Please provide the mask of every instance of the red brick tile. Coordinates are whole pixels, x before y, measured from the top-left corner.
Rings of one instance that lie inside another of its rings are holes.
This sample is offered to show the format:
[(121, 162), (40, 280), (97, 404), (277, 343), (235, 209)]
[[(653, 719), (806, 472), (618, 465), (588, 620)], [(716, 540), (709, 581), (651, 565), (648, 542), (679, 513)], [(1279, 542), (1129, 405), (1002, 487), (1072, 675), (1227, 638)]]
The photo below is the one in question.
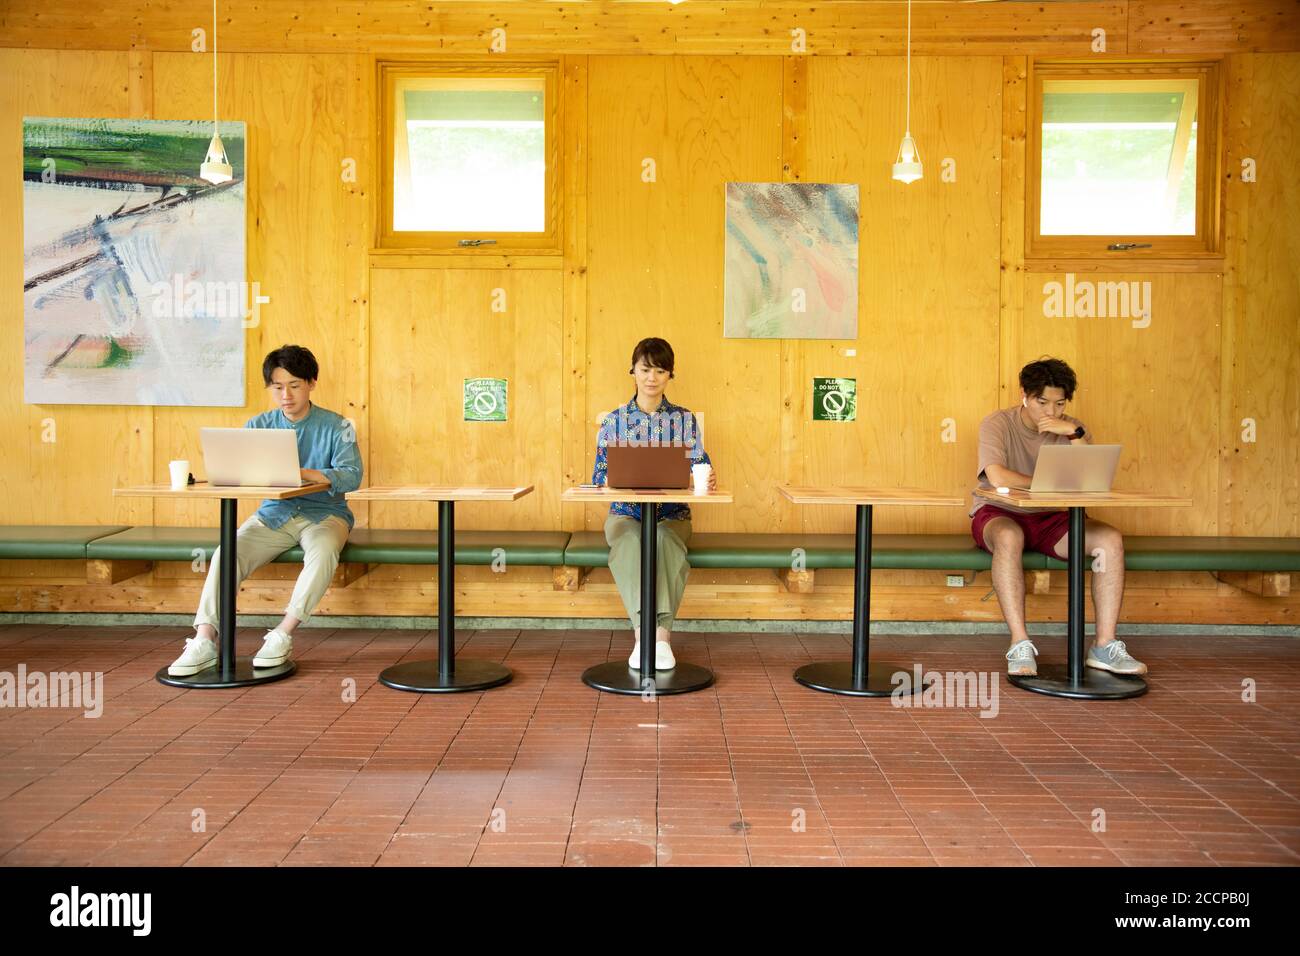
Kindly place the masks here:
[[(294, 680), (225, 694), (188, 693), (156, 684), (152, 673), (172, 655), (182, 628), (75, 628), (0, 625), (0, 668), (64, 665), (75, 632), (77, 667), (105, 672), (105, 714), (92, 722), (57, 711), (0, 710), (0, 865), (756, 866), (1295, 865), (1300, 861), (1300, 667), (1300, 654), (1287, 639), (1206, 637), (1166, 644), (1150, 640), (1151, 694), (1116, 705), (1070, 705), (1000, 685), (1001, 711), (991, 721), (966, 708), (908, 709), (811, 692), (789, 680), (792, 668), (814, 656), (847, 656), (845, 635), (682, 634), (678, 657), (711, 662), (719, 682), (708, 691), (650, 702), (595, 694), (578, 679), (588, 663), (621, 656), (625, 635), (596, 631), (468, 631), (458, 653), (510, 663), (517, 676), (509, 685), (476, 695), (407, 695), (377, 684), (382, 666), (437, 652), (432, 632), (308, 628), (297, 650), (303, 666)], [(982, 655), (996, 662), (1001, 639), (948, 635), (881, 638), (874, 647), (884, 659), (923, 661), (928, 669), (966, 669)], [(1266, 703), (1244, 706), (1226, 648), (1263, 658), (1273, 688)], [(345, 705), (337, 691), (344, 676), (357, 679), (359, 699)], [(245, 628), (238, 639), (246, 652), (259, 635)], [(1092, 829), (1096, 809), (1105, 810), (1105, 831)]]

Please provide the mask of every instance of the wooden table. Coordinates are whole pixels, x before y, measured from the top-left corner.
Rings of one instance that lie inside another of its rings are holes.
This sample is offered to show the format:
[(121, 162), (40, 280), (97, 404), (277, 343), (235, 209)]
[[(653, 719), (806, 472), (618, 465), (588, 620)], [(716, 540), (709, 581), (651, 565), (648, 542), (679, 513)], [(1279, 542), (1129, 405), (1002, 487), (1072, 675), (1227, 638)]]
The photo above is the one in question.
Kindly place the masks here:
[(711, 686), (714, 679), (713, 671), (700, 665), (678, 662), (672, 670), (663, 671), (655, 669), (657, 540), (658, 505), (668, 503), (695, 504), (728, 504), (734, 502), (731, 493), (720, 491), (696, 494), (690, 489), (622, 489), (586, 485), (566, 489), (561, 496), (561, 501), (610, 504), (616, 501), (641, 504), (641, 599), (640, 632), (641, 666), (639, 671), (634, 670), (623, 660), (594, 665), (584, 672), (582, 681), (595, 689), (617, 694), (657, 696), (690, 692)]
[(513, 674), (506, 666), (490, 661), (463, 660), (458, 667), (455, 658), (454, 591), (454, 502), (514, 501), (532, 492), (533, 486), (502, 487), (425, 485), (421, 486), (373, 486), (346, 494), (350, 500), (389, 501), (437, 501), (439, 505), (438, 549), (438, 616), (439, 652), (437, 661), (415, 661), (395, 665), (384, 670), (379, 677), (381, 683), (398, 690), (429, 693), (448, 693), (480, 690), (507, 683)]
[(806, 664), (795, 671), (794, 680), (813, 689), (845, 695), (878, 697), (901, 693), (918, 693), (924, 688), (910, 682), (896, 683), (892, 678), (901, 668), (897, 665), (869, 662), (871, 551), (873, 507), (879, 505), (924, 506), (961, 506), (965, 498), (920, 489), (840, 486), (815, 487), (778, 485), (781, 494), (795, 504), (824, 505), (852, 505), (856, 508), (852, 657), (851, 662), (827, 661)]
[(297, 669), (292, 659), (274, 667), (254, 669), (250, 657), (235, 658), (236, 607), (238, 587), (236, 553), (237, 503), (240, 498), (284, 500), (329, 490), (329, 484), (323, 482), (294, 487), (216, 486), (202, 481), (179, 490), (173, 490), (168, 483), (113, 489), (114, 496), (184, 499), (220, 499), (219, 619), (218, 626), (219, 661), (217, 667), (210, 667), (189, 676), (178, 677), (169, 675), (165, 666), (156, 675), (157, 681), (172, 686), (191, 688), (233, 688), (265, 683), (287, 677)]
[(1002, 494), (995, 489), (977, 488), (974, 495), (996, 504), (1007, 504), (1019, 507), (1066, 508), (1069, 513), (1068, 541), (1067, 664), (1065, 669), (1051, 665), (1040, 667), (1037, 676), (1008, 675), (1009, 682), (1024, 689), (1048, 695), (1079, 699), (1121, 699), (1139, 696), (1147, 691), (1147, 683), (1138, 676), (1122, 676), (1084, 666), (1085, 654), (1084, 640), (1085, 632), (1084, 594), (1085, 507), (1148, 507), (1191, 506), (1190, 499), (1119, 490), (1107, 492), (1032, 492), (1014, 488)]

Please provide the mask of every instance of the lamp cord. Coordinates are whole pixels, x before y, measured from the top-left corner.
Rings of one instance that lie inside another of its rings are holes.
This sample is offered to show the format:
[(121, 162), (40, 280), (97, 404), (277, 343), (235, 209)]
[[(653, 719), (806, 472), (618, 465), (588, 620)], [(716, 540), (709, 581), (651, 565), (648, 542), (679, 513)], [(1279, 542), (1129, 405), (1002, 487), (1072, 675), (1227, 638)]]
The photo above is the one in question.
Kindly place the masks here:
[[(907, 0), (907, 121), (905, 127), (907, 135), (911, 136), (911, 0)], [(214, 9), (218, 0), (212, 0)]]
[(219, 135), (217, 99), (217, 0), (213, 0), (213, 101), (214, 123), (214, 135)]

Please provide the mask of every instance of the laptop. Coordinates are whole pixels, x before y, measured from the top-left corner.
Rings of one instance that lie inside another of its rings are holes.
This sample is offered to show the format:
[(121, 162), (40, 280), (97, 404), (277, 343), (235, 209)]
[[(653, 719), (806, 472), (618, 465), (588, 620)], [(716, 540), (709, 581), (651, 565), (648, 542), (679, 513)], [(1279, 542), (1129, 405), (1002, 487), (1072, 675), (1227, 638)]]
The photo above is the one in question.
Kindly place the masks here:
[(670, 445), (616, 446), (612, 445), (607, 448), (607, 483), (610, 488), (644, 489), (675, 489), (688, 487), (690, 483), (692, 459), (690, 455), (691, 449), (680, 445)]
[(1122, 445), (1092, 445), (1048, 444), (1040, 448), (1030, 487), (1030, 492), (1110, 492)]
[(301, 476), (295, 430), (289, 429), (224, 428), (204, 427), (199, 430), (209, 484), (216, 486), (299, 487), (308, 483)]

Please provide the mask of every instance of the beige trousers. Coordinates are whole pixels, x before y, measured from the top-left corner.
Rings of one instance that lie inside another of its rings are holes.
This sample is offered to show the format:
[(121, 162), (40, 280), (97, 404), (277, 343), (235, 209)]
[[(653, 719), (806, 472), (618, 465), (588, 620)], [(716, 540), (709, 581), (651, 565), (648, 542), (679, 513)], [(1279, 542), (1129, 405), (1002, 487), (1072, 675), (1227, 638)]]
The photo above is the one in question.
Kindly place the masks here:
[[(345, 519), (332, 515), (315, 524), (301, 515), (294, 516), (278, 529), (270, 529), (254, 514), (237, 531), (237, 586), (253, 571), (268, 563), (285, 551), (300, 543), (304, 553), (304, 567), (297, 580), (285, 613), (304, 623), (308, 619), (324, 594), (338, 565), (338, 556), (348, 537), (349, 527)], [(212, 557), (194, 622), (195, 627), (203, 623), (217, 627), (219, 610), (220, 550), (218, 546)]]
[[(682, 599), (690, 566), (687, 557), (687, 543), (691, 535), (691, 521), (683, 519), (658, 521), (656, 535), (657, 550), (656, 569), (656, 625), (670, 629)], [(610, 548), (608, 563), (634, 631), (640, 632), (640, 580), (641, 524), (637, 519), (620, 515), (609, 515), (605, 523), (605, 535)]]

